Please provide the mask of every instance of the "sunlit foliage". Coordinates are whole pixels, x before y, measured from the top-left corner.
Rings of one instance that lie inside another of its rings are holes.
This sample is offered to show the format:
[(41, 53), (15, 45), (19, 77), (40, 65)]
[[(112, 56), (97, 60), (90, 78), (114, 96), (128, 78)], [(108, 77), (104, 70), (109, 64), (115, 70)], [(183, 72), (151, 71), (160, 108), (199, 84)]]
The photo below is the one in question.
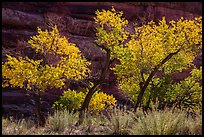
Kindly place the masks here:
[[(152, 78), (150, 83), (157, 81), (164, 86), (170, 86), (165, 82), (161, 82), (171, 78), (171, 74), (176, 72), (180, 72), (183, 70), (193, 66), (193, 61), (199, 50), (202, 46), (202, 17), (196, 17), (192, 20), (181, 17), (179, 20), (173, 20), (168, 23), (164, 17), (158, 22), (151, 21), (141, 26), (136, 26), (134, 29), (134, 33), (129, 33), (126, 29), (128, 22), (125, 18), (122, 18), (123, 12), (118, 12), (113, 8), (110, 10), (102, 10), (101, 12), (97, 11), (95, 20), (98, 25), (96, 34), (98, 38), (97, 42), (106, 46), (110, 48), (111, 52), (111, 59), (117, 58), (120, 62), (116, 67), (112, 68), (115, 72), (117, 74), (120, 87), (122, 90), (129, 94), (133, 102), (137, 101), (138, 94), (141, 89), (140, 83), (145, 83), (148, 78), (152, 72), (156, 69), (162, 73), (159, 79), (157, 75)], [(188, 80), (194, 77), (190, 77), (182, 82), (170, 89), (176, 91), (167, 92), (160, 90), (157, 92), (159, 96), (165, 93), (165, 97), (163, 99), (171, 98), (172, 94), (177, 91), (176, 96), (177, 98), (179, 94), (184, 95), (187, 89), (185, 87), (185, 92), (181, 91), (177, 92), (179, 85), (185, 84)], [(145, 91), (142, 105), (145, 105), (149, 99), (152, 100), (151, 95), (151, 91), (153, 87), (151, 84), (148, 84), (147, 91)], [(200, 92), (200, 87), (197, 82), (197, 87), (196, 91), (192, 90), (196, 94)], [(159, 68), (156, 67), (161, 64)], [(190, 98), (191, 101), (195, 99)], [(171, 58), (166, 58), (169, 56)]]
[[(152, 21), (147, 24), (140, 27), (135, 28), (135, 34), (131, 36), (131, 40), (126, 44), (127, 49), (125, 54), (118, 53), (123, 56), (119, 58), (121, 63), (114, 68), (115, 71), (119, 77), (120, 81), (120, 85), (123, 90), (128, 92), (133, 96), (133, 100), (135, 100), (140, 89), (139, 83), (145, 81), (156, 66), (170, 54), (179, 51), (179, 52), (161, 66), (158, 70), (165, 74), (162, 76), (166, 75), (171, 76), (169, 75), (175, 72), (180, 72), (183, 70), (188, 68), (193, 65), (193, 60), (194, 60), (198, 50), (202, 45), (202, 33), (201, 18), (195, 18), (195, 20), (185, 20), (182, 18), (177, 21), (172, 21), (169, 23), (166, 22), (165, 17), (157, 24)], [(148, 92), (144, 94), (151, 94)], [(148, 87), (149, 89), (152, 87)]]
[[(6, 62), (2, 62), (3, 87), (9, 86), (14, 87), (18, 87), (22, 88), (26, 86), (26, 90), (31, 90), (32, 86), (36, 86), (43, 93), (47, 87), (62, 88), (66, 79), (80, 80), (87, 76), (90, 71), (88, 67), (90, 64), (81, 54), (79, 50), (74, 43), (68, 42), (66, 38), (61, 36), (56, 26), (55, 26), (51, 32), (47, 30), (43, 31), (38, 27), (38, 33), (36, 36), (32, 36), (28, 42), (31, 46), (33, 48), (38, 52), (45, 56), (40, 60), (34, 60), (27, 57), (20, 57), (16, 58), (8, 55), (6, 56), (8, 57)], [(46, 58), (46, 54), (50, 54), (54, 56), (58, 56), (60, 58), (58, 62), (54, 64), (48, 64)], [(25, 86), (25, 82), (27, 82), (26, 84)]]
[[(85, 94), (83, 91), (79, 91), (71, 90), (69, 89), (68, 91), (64, 91), (62, 96), (60, 96), (60, 99), (55, 102), (54, 103), (52, 107), (53, 109), (62, 110), (70, 110), (68, 111), (78, 110), (80, 109), (83, 102), (87, 93), (88, 89), (84, 89), (86, 90)], [(97, 114), (103, 110), (106, 109), (113, 109), (113, 108), (116, 104), (116, 99), (112, 96), (114, 95), (107, 95), (107, 94), (102, 92), (96, 91), (93, 95), (89, 104), (88, 111), (93, 114)]]
[(122, 19), (123, 12), (116, 12), (114, 8), (112, 8), (111, 11), (107, 10), (102, 10), (102, 12), (101, 12), (97, 10), (96, 13), (95, 21), (98, 25), (96, 28), (97, 32), (96, 34), (97, 38), (97, 42), (99, 45), (102, 44), (111, 49), (112, 49), (118, 46), (125, 40), (126, 40), (129, 34), (129, 33), (123, 28), (127, 26), (128, 22), (128, 21), (123, 18)]

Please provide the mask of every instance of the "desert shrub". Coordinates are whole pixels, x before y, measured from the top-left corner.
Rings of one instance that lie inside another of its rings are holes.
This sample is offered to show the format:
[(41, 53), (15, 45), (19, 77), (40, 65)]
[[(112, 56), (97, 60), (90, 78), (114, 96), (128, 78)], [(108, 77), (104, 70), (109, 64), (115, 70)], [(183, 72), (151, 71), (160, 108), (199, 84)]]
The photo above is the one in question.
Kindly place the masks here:
[(35, 125), (33, 120), (29, 119), (29, 120), (22, 119), (18, 120), (16, 120), (12, 117), (8, 118), (10, 119), (6, 118), (2, 118), (2, 134), (7, 135), (17, 135), (28, 134), (30, 133), (30, 129)]
[(134, 113), (131, 111), (126, 110), (122, 109), (120, 109), (117, 107), (116, 106), (113, 110), (109, 111), (108, 112), (105, 116), (104, 119), (105, 123), (104, 124), (104, 131), (108, 132), (107, 133), (107, 134), (116, 135), (131, 135), (132, 133), (131, 129), (135, 121), (134, 117)]
[[(2, 134), (5, 135), (30, 135), (28, 134), (35, 135), (117, 135), (178, 135), (202, 135), (202, 115), (199, 113), (194, 117), (186, 115), (186, 111), (181, 110), (177, 109), (172, 109), (158, 110), (156, 106), (152, 111), (143, 112), (141, 108), (136, 112), (128, 110), (120, 109), (115, 107), (114, 109), (107, 111), (106, 115), (100, 113), (99, 115), (93, 115), (85, 111), (85, 118), (83, 123), (79, 126), (75, 126), (79, 115), (78, 111), (75, 113), (64, 110), (56, 111), (53, 115), (50, 114), (46, 120), (45, 127), (37, 127), (33, 124), (33, 121), (27, 120), (20, 120), (8, 119), (2, 118)], [(155, 106), (159, 104), (153, 105)]]
[(199, 114), (195, 117), (191, 117), (191, 116), (187, 118), (186, 118), (185, 122), (180, 132), (178, 133), (181, 135), (202, 135), (202, 129), (203, 131), (202, 126), (202, 116), (203, 115)]
[(198, 134), (202, 134), (201, 131), (202, 131), (201, 128), (202, 127), (201, 122), (202, 118), (201, 120), (200, 114), (194, 119), (190, 116), (187, 115), (186, 111), (180, 110), (181, 109), (166, 108), (163, 110), (158, 110), (154, 105), (154, 109), (151, 111), (146, 112), (145, 115), (143, 115), (139, 117), (135, 117), (135, 119), (137, 119), (133, 126), (133, 127), (131, 130), (133, 134), (142, 135), (183, 135)]
[(74, 125), (76, 122), (78, 118), (78, 117), (77, 113), (75, 113), (65, 110), (57, 110), (59, 111), (54, 111), (56, 112), (52, 115), (48, 116), (47, 121), (46, 119), (46, 124), (47, 130), (57, 132), (63, 132), (65, 129), (65, 127), (70, 127), (74, 126)]

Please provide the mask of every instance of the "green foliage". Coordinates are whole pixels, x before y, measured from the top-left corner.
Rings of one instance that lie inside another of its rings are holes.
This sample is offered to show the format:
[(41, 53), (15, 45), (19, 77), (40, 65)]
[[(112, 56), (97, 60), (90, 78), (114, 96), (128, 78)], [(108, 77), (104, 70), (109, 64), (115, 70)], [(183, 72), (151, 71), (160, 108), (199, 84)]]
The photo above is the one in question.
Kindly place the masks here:
[(78, 91), (68, 89), (67, 91), (64, 91), (62, 96), (60, 96), (60, 99), (55, 102), (54, 103), (52, 106), (52, 108), (59, 110), (68, 110), (70, 111), (75, 110), (80, 108), (82, 104), (85, 97), (85, 93), (81, 92), (76, 92)]
[[(142, 82), (144, 83), (157, 66), (168, 56), (172, 54), (173, 56), (170, 58), (157, 69), (165, 74), (160, 78), (154, 77), (148, 86), (144, 93), (142, 106), (148, 105), (149, 100), (153, 100), (157, 97), (165, 102), (172, 102), (179, 98), (179, 94), (188, 98), (186, 94), (188, 88), (183, 86), (188, 83), (187, 79), (183, 82), (177, 85), (171, 86), (172, 82), (170, 78), (171, 73), (180, 72), (183, 70), (188, 68), (193, 65), (193, 61), (198, 51), (202, 46), (202, 17), (197, 17), (192, 20), (185, 19), (182, 17), (178, 20), (174, 20), (167, 22), (164, 16), (158, 23), (152, 21), (148, 22), (146, 25), (138, 26), (134, 28), (134, 33), (130, 34), (126, 29), (129, 22), (122, 17), (122, 12), (116, 12), (113, 7), (111, 11), (107, 10), (108, 11), (102, 10), (101, 12), (97, 11), (95, 20), (98, 25), (97, 30), (98, 43), (110, 47), (111, 53), (111, 59), (116, 58), (121, 62), (111, 69), (117, 74), (120, 88), (125, 92), (129, 94), (132, 102), (136, 102), (139, 93), (141, 89), (139, 84)], [(194, 86), (192, 91), (195, 96), (200, 96), (199, 91), (201, 87), (200, 87), (197, 82)], [(190, 98), (191, 102), (195, 102), (191, 100), (196, 100), (197, 97)], [(117, 29), (116, 33), (113, 36), (114, 29)], [(124, 35), (125, 33), (125, 37), (121, 37)], [(119, 36), (117, 37), (111, 37), (114, 36)], [(180, 94), (180, 92), (184, 94)]]
[(200, 82), (201, 82), (202, 76), (202, 67), (199, 68), (201, 69), (196, 69), (196, 68), (191, 71), (191, 76), (188, 77), (184, 80), (179, 83), (171, 85), (173, 86), (173, 91), (175, 92), (176, 96), (174, 99), (176, 100), (176, 105), (181, 108), (186, 108), (192, 110), (201, 110), (202, 104), (202, 86)]
[(200, 83), (202, 71), (202, 67), (199, 68), (201, 69), (194, 68), (191, 72), (191, 76), (188, 77), (182, 81), (181, 81), (178, 83), (173, 82), (170, 78), (169, 76), (164, 77), (160, 78), (154, 79), (151, 86), (153, 87), (153, 88), (149, 90), (149, 91), (151, 95), (150, 99), (155, 102), (156, 98), (158, 98), (158, 100), (161, 106), (159, 107), (172, 106), (182, 109), (189, 109), (193, 111), (196, 111), (201, 110), (202, 96), (202, 88)]
[[(62, 96), (60, 96), (60, 99), (55, 102), (54, 103), (52, 107), (54, 109), (63, 110), (67, 110), (71, 111), (80, 109), (82, 104), (84, 101), (86, 95), (88, 91), (88, 89), (86, 89), (86, 92), (80, 91), (71, 90), (69, 89), (68, 91), (64, 91)], [(114, 95), (107, 95), (107, 94), (102, 92), (96, 91), (93, 95), (89, 104), (88, 111), (91, 113), (97, 114), (103, 110), (106, 109), (111, 109), (115, 106), (116, 100), (113, 96)]]

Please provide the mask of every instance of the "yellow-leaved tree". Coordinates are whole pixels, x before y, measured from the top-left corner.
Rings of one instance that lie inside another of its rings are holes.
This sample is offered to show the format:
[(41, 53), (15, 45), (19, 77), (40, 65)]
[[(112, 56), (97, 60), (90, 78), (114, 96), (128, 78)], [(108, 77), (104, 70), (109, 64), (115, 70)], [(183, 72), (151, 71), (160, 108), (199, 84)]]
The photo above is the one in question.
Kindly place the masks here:
[(107, 72), (110, 67), (111, 62), (114, 56), (115, 56), (114, 49), (120, 46), (127, 38), (129, 34), (124, 28), (128, 25), (128, 21), (123, 18), (122, 19), (123, 12), (116, 12), (114, 8), (112, 7), (111, 11), (107, 10), (102, 10), (102, 12), (101, 12), (97, 10), (96, 12), (96, 16), (94, 19), (97, 25), (96, 29), (97, 31), (96, 33), (97, 39), (95, 43), (106, 55), (105, 64), (103, 68), (102, 69), (99, 79), (93, 82), (93, 86), (89, 90), (82, 104), (78, 123), (77, 121), (77, 125), (83, 124), (82, 123), (84, 119), (84, 113), (85, 111), (88, 107), (93, 95), (104, 83), (105, 76)]
[[(28, 42), (33, 49), (38, 53), (42, 55), (42, 59), (38, 60), (30, 59), (27, 57), (13, 57), (7, 54), (7, 58), (6, 62), (2, 62), (2, 71), (3, 81), (2, 86), (5, 87), (9, 86), (14, 87), (25, 88), (29, 93), (35, 97), (35, 102), (36, 114), (38, 118), (38, 123), (41, 127), (45, 124), (45, 120), (41, 113), (40, 101), (43, 93), (48, 87), (55, 88), (63, 88), (65, 85), (65, 80), (70, 79), (77, 80), (81, 80), (87, 76), (90, 71), (88, 67), (91, 64), (81, 54), (80, 50), (76, 46), (76, 45), (68, 41), (65, 37), (61, 36), (56, 26), (50, 31), (46, 30), (44, 31), (38, 28), (38, 33), (36, 36), (32, 36)], [(54, 60), (49, 60), (50, 56), (54, 57)]]
[[(193, 65), (193, 61), (202, 45), (202, 23), (201, 21), (202, 17), (197, 17), (193, 20), (189, 20), (182, 18), (175, 21), (166, 22), (165, 17), (157, 23), (152, 21), (144, 25), (135, 27), (134, 33), (132, 35), (126, 28), (129, 22), (124, 18), (122, 18), (123, 12), (118, 12), (113, 8), (109, 10), (96, 11), (96, 17), (94, 18), (97, 25), (96, 30), (97, 30), (96, 35), (97, 36), (96, 45), (102, 49), (106, 55), (106, 61), (105, 66), (102, 71), (100, 79), (94, 83), (94, 87), (90, 89), (82, 105), (82, 110), (80, 115), (81, 119), (79, 123), (82, 123), (83, 115), (82, 111), (87, 108), (92, 96), (97, 89), (104, 81), (104, 76), (106, 72), (110, 67), (111, 60), (117, 59), (121, 62), (111, 69), (113, 69), (117, 75), (120, 88), (129, 94), (132, 100), (135, 104), (135, 112), (139, 105), (143, 103), (142, 100), (149, 102), (153, 96), (150, 91), (157, 86), (155, 83), (163, 83), (159, 90), (162, 94), (159, 94), (155, 97), (160, 97), (164, 92), (165, 96), (161, 99), (170, 99), (178, 97), (179, 93), (176, 95), (172, 95), (170, 91), (161, 91), (166, 87), (162, 85), (171, 85), (172, 83), (166, 84), (166, 77), (169, 78), (171, 73), (181, 71)], [(190, 79), (192, 85), (196, 85), (189, 95), (187, 90), (183, 91), (182, 95), (188, 94), (189, 97), (195, 93), (195, 98), (189, 100), (196, 100), (197, 98), (200, 104), (200, 91), (199, 80), (202, 77), (195, 79), (193, 75)], [(155, 75), (159, 71), (164, 73), (159, 80)], [(171, 90), (179, 91), (180, 84), (174, 87), (171, 87)], [(193, 71), (198, 73), (195, 75), (201, 76), (201, 71), (195, 71), (196, 67)], [(185, 89), (191, 88), (190, 86)], [(182, 83), (188, 83), (187, 81)]]
[[(120, 82), (120, 87), (132, 96), (132, 99), (135, 103), (135, 112), (139, 105), (147, 105), (149, 108), (149, 103), (153, 96), (160, 98), (160, 102), (165, 102), (167, 98), (175, 96), (172, 94), (177, 87), (169, 87), (173, 84), (171, 80), (168, 84), (169, 91), (167, 91), (167, 87), (162, 89), (158, 89), (158, 83), (164, 83), (159, 88), (165, 87), (167, 85), (167, 81), (172, 73), (179, 72), (193, 66), (195, 70), (196, 69), (193, 63), (193, 61), (198, 53), (199, 55), (199, 50), (202, 46), (202, 17), (197, 17), (193, 20), (184, 19), (183, 17), (176, 21), (173, 20), (167, 23), (165, 17), (157, 23), (152, 21), (147, 23), (146, 25), (140, 26), (135, 27), (135, 32), (130, 36), (130, 40), (125, 44), (123, 49), (117, 51), (118, 57), (121, 64), (116, 65), (113, 69), (116, 73)], [(196, 100), (200, 103), (201, 101), (199, 96), (195, 96), (197, 97), (189, 100)], [(154, 75), (159, 71), (163, 74), (159, 78)], [(201, 91), (199, 86), (195, 92), (201, 95)], [(187, 87), (185, 93), (187, 97), (188, 92)], [(198, 78), (195, 82), (195, 83), (199, 83)], [(162, 96), (168, 96), (168, 97), (162, 98)], [(158, 91), (153, 93), (156, 89)], [(201, 80), (201, 74), (200, 77)]]

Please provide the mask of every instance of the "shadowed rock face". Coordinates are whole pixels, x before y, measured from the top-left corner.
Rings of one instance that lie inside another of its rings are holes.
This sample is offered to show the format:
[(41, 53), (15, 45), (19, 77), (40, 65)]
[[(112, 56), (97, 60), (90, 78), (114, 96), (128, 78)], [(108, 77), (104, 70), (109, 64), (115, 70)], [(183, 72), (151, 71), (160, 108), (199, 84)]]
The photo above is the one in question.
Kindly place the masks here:
[[(178, 19), (182, 16), (186, 18), (191, 19), (197, 16), (202, 16), (202, 2), (130, 2), (124, 3), (116, 2), (118, 3), (110, 2), (11, 2), (4, 2), (2, 5), (2, 48), (3, 46), (2, 55), (4, 61), (4, 54), (10, 51), (15, 53), (24, 51), (23, 54), (30, 55), (31, 50), (25, 50), (26, 45), (22, 42), (28, 40), (29, 36), (35, 35), (38, 26), (44, 29), (52, 26), (56, 24), (59, 29), (61, 34), (66, 36), (69, 41), (77, 44), (82, 53), (93, 64), (89, 67), (92, 69), (92, 76), (97, 76), (100, 72), (101, 68), (104, 63), (105, 54), (101, 52), (99, 48), (94, 44), (95, 36), (95, 26), (93, 18), (96, 10), (109, 9), (113, 6), (116, 10), (124, 12), (124, 16), (129, 22), (129, 29), (131, 30), (135, 22), (140, 23), (151, 20), (157, 21), (158, 20), (165, 16), (167, 20)], [(29, 99), (20, 92), (10, 92), (12, 91), (16, 91), (16, 89), (3, 89), (3, 95), (2, 99), (3, 106), (6, 112), (11, 109), (13, 104), (20, 106), (27, 103)], [(116, 81), (116, 77), (112, 71), (109, 72), (106, 77), (107, 84), (103, 86), (103, 91), (113, 95), (121, 102), (127, 101), (127, 96), (123, 92), (119, 90)], [(52, 104), (62, 92), (58, 91), (53, 91), (54, 92), (44, 94), (44, 100), (48, 102), (48, 105), (44, 105), (44, 109)], [(174, 75), (174, 79), (178, 81), (185, 78), (189, 73), (188, 69), (182, 73)], [(202, 66), (202, 57), (198, 56), (194, 61), (197, 66)], [(20, 112), (24, 113), (24, 111), (28, 112), (27, 110), (22, 110), (21, 108)], [(29, 115), (32, 111), (28, 106)]]

